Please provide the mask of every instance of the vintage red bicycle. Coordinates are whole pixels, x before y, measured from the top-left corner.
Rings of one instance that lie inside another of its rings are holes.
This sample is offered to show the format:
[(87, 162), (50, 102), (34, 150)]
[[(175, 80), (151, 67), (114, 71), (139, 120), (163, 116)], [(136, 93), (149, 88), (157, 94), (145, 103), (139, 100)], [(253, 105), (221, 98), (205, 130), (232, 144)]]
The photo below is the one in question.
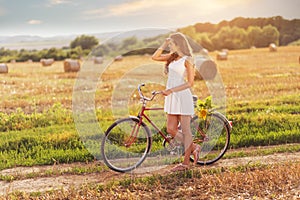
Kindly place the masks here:
[[(157, 126), (145, 112), (148, 111), (152, 111), (163, 110), (163, 108), (147, 107), (147, 102), (153, 101), (154, 97), (162, 92), (153, 91), (150, 98), (144, 96), (141, 89), (146, 84), (140, 84), (138, 87), (138, 91), (141, 100), (142, 106), (137, 116), (131, 116), (117, 120), (107, 129), (102, 140), (101, 149), (101, 153), (105, 164), (111, 169), (118, 172), (129, 172), (137, 168), (144, 162), (151, 150), (153, 137), (149, 128), (150, 124), (162, 138), (162, 144), (168, 151), (172, 151), (176, 148), (182, 147), (183, 145), (176, 141)], [(196, 115), (191, 118), (191, 128), (193, 136), (193, 141), (201, 146), (201, 152), (197, 163), (201, 165), (209, 165), (219, 160), (225, 154), (230, 142), (231, 122), (227, 120), (225, 116), (216, 110), (210, 110), (205, 119), (200, 118)], [(191, 161), (193, 162), (193, 157), (190, 157)], [(196, 102), (196, 97), (194, 97), (194, 102)]]

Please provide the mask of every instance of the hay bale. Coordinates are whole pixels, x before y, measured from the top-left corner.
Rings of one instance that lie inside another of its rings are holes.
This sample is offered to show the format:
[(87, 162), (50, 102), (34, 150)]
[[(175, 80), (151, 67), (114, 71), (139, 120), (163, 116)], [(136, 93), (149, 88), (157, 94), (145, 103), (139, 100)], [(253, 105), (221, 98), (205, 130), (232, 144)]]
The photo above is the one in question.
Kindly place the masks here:
[(229, 54), (229, 50), (227, 49), (222, 49), (221, 52), (226, 52), (227, 56)]
[(218, 52), (216, 58), (218, 60), (227, 60), (228, 58), (228, 52), (226, 51), (221, 51), (223, 52)]
[(70, 59), (66, 59), (64, 62), (64, 71), (67, 72), (78, 72), (80, 69), (80, 62), (77, 60)]
[(217, 72), (217, 68), (215, 62), (211, 60), (206, 57), (201, 56), (197, 56), (196, 58), (195, 56), (195, 79), (202, 80), (211, 80), (215, 77)]
[(52, 58), (48, 59), (41, 59), (40, 62), (42, 65), (42, 66), (47, 67), (45, 66), (50, 66), (54, 63), (54, 59)]
[(123, 60), (123, 56), (121, 55), (117, 56), (116, 56), (114, 60), (115, 61), (122, 61)]
[(203, 48), (202, 48), (199, 53), (204, 56), (208, 56), (209, 53), (207, 49)]
[(94, 64), (102, 64), (103, 62), (103, 57), (94, 57), (93, 60), (94, 60)]
[(277, 46), (273, 43), (272, 42), (269, 46), (269, 51), (272, 52), (276, 52), (277, 50)]
[(0, 63), (0, 73), (8, 73), (8, 68), (7, 64), (3, 63)]

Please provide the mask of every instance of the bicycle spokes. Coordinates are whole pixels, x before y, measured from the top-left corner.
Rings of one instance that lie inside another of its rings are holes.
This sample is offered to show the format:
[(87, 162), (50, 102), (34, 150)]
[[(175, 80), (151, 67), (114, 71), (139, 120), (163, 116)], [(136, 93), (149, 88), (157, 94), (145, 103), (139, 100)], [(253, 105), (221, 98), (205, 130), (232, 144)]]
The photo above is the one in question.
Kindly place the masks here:
[(137, 138), (138, 133), (139, 129), (139, 124), (135, 123), (137, 124), (134, 124), (130, 135), (129, 134), (129, 138), (124, 142), (124, 146), (126, 147), (130, 147), (135, 141)]
[(104, 161), (108, 167), (116, 171), (121, 172), (125, 172), (130, 171), (136, 168), (143, 162), (147, 155), (150, 149), (151, 145), (150, 131), (145, 124), (139, 122), (138, 118), (126, 118), (121, 120), (116, 121), (107, 131), (105, 137), (102, 142), (101, 151)]
[(201, 147), (200, 157), (198, 163), (201, 164), (210, 164), (216, 161), (222, 157), (227, 149), (229, 142), (230, 131), (228, 126), (226, 122), (222, 117), (222, 115), (216, 114), (214, 113), (207, 116), (206, 120), (200, 119), (196, 117), (192, 119), (191, 128), (192, 132), (194, 136), (194, 142), (200, 145)]

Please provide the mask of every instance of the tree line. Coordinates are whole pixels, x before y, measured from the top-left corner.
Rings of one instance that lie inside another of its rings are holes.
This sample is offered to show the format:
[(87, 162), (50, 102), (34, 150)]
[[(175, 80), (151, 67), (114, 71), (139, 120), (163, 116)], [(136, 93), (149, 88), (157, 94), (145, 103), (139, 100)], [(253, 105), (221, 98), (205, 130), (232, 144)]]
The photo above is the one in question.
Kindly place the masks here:
[(279, 45), (279, 38), (280, 34), (277, 28), (271, 25), (268, 25), (261, 28), (257, 26), (250, 26), (246, 29), (241, 28), (234, 26), (235, 27), (226, 26), (222, 27), (219, 31), (213, 34), (206, 32), (197, 32), (194, 26), (185, 27), (180, 29), (180, 33), (181, 32), (190, 37), (194, 40), (199, 44), (210, 51), (215, 50), (220, 50), (225, 48), (230, 50), (239, 49), (244, 49), (252, 47), (267, 47), (271, 43), (275, 43), (273, 44)]
[(39, 50), (32, 50), (22, 49), (18, 51), (19, 50), (11, 50), (3, 48), (0, 48), (0, 62), (9, 62), (13, 61), (20, 62), (24, 62), (30, 60), (34, 62), (38, 62), (42, 59), (52, 58), (55, 60), (63, 60), (69, 58), (74, 59), (78, 59), (82, 57), (86, 56), (90, 53), (91, 49), (99, 44), (99, 42), (97, 38), (93, 36), (83, 35), (77, 37), (72, 41), (71, 41), (69, 46), (68, 47), (58, 48), (54, 48)]
[(300, 19), (287, 20), (279, 16), (275, 17), (267, 18), (247, 18), (239, 17), (229, 21), (223, 21), (217, 24), (205, 23), (199, 23), (178, 29), (185, 34), (188, 35), (208, 50), (219, 50), (223, 48), (232, 49), (240, 49), (249, 48), (253, 46), (258, 47), (267, 47), (271, 43), (281, 46), (285, 46), (292, 43), (299, 44), (300, 36)]
[(283, 46), (287, 45), (292, 42), (300, 39), (300, 19), (287, 20), (280, 16), (275, 16), (277, 17), (263, 18), (248, 18), (238, 17), (230, 21), (228, 21), (224, 20), (217, 24), (205, 23), (198, 23), (193, 26), (195, 28), (195, 32), (200, 33), (208, 33), (212, 35), (216, 34), (218, 32), (224, 27), (228, 26), (232, 28), (232, 27), (236, 27), (244, 29), (248, 29), (250, 26), (262, 28), (266, 26), (270, 25), (276, 28), (279, 32), (279, 45)]
[[(199, 23), (178, 29), (177, 31), (189, 36), (193, 49), (199, 50), (199, 45), (210, 51), (219, 50), (226, 48), (231, 50), (236, 49), (243, 49), (253, 47), (266, 47), (271, 43), (282, 46), (288, 45), (292, 43), (298, 45), (300, 44), (300, 19), (288, 20), (284, 19), (280, 16), (268, 18), (245, 18), (239, 17), (229, 21), (223, 21), (217, 24), (205, 23)], [(43, 58), (53, 58), (56, 60), (63, 60), (67, 58), (71, 58), (76, 59), (87, 56), (93, 48), (93, 56), (100, 56), (108, 55), (112, 56), (121, 55), (144, 54), (147, 53), (151, 55), (169, 34), (165, 34), (149, 38), (141, 39), (134, 37), (125, 38), (117, 43), (113, 42), (107, 42), (99, 45), (99, 40), (93, 36), (81, 35), (71, 41), (69, 47), (59, 48), (54, 48), (39, 50), (30, 50), (22, 49), (18, 51), (0, 48), (0, 62), (9, 62), (13, 60), (23, 62), (28, 60), (37, 61)]]

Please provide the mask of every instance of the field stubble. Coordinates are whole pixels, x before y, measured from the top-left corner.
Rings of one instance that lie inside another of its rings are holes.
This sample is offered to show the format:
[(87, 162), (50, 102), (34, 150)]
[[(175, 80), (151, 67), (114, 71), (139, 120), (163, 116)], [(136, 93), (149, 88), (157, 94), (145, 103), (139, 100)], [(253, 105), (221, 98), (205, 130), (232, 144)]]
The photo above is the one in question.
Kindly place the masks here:
[[(300, 47), (280, 47), (277, 52), (270, 52), (266, 49), (259, 49), (232, 51), (229, 52), (229, 56), (227, 61), (216, 61), (225, 86), (228, 106), (232, 103), (240, 101), (251, 101), (259, 99), (270, 99), (290, 95), (298, 94), (300, 89), (300, 73), (298, 59)], [(1, 79), (0, 83), (1, 87), (1, 112), (13, 112), (18, 107), (29, 113), (36, 111), (41, 111), (59, 102), (67, 108), (71, 108), (73, 87), (77, 76), (77, 73), (63, 73), (63, 62), (55, 62), (51, 67), (42, 67), (40, 63), (15, 63), (9, 64), (9, 74), (0, 74)], [(110, 106), (111, 100), (111, 92), (117, 80), (121, 78), (128, 71), (138, 67), (144, 66), (148, 77), (152, 76), (151, 72), (147, 70), (147, 64), (158, 65), (148, 56), (133, 56), (126, 57), (120, 62), (114, 62), (111, 66), (106, 69), (101, 78), (102, 82), (98, 86), (96, 93), (96, 107), (100, 107), (104, 108)], [(204, 81), (196, 80), (193, 88), (195, 93), (201, 98), (205, 98), (209, 94)], [(213, 59), (216, 53), (211, 53)], [(163, 65), (162, 66), (161, 73), (163, 73)]]

